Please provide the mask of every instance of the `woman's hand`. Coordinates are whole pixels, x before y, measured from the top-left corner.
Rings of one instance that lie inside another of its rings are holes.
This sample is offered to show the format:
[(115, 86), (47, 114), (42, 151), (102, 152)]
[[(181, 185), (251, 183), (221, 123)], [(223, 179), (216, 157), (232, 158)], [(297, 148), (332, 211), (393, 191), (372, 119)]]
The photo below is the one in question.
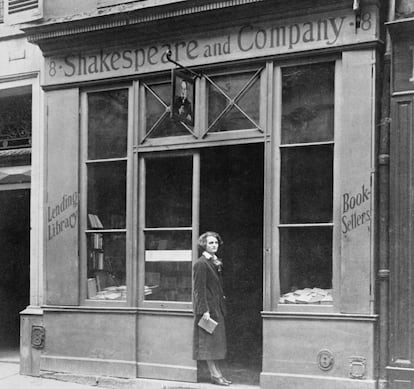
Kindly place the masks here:
[(203, 319), (205, 320), (209, 320), (210, 319), (210, 315), (209, 311), (206, 311), (203, 315)]

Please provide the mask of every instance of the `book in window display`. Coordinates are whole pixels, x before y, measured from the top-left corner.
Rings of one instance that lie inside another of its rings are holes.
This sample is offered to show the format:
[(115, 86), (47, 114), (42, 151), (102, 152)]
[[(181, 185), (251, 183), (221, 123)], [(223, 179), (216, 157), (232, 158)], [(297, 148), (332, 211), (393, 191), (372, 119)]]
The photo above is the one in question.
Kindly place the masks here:
[(314, 287), (316, 288), (310, 288), (298, 289), (292, 292), (289, 292), (282, 295), (279, 300), (279, 304), (310, 304), (331, 305), (333, 304), (332, 289), (323, 289)]
[(88, 214), (88, 218), (90, 227), (92, 229), (103, 229), (103, 225), (101, 221), (97, 215), (93, 214)]

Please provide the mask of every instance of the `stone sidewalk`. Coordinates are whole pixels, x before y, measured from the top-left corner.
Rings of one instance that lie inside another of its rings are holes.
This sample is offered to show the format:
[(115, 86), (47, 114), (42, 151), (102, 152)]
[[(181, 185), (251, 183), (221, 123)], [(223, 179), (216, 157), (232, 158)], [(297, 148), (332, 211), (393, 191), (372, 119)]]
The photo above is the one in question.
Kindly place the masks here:
[[(0, 362), (0, 389), (89, 389), (94, 388), (123, 389), (217, 389), (218, 386), (207, 383), (192, 383), (172, 381), (143, 379), (125, 379), (109, 377), (104, 377), (84, 376), (67, 374), (48, 372), (42, 372), (41, 377), (35, 377), (23, 376), (19, 374), (19, 364), (15, 363)], [(228, 388), (233, 389), (259, 389), (259, 386), (237, 384), (233, 384)]]

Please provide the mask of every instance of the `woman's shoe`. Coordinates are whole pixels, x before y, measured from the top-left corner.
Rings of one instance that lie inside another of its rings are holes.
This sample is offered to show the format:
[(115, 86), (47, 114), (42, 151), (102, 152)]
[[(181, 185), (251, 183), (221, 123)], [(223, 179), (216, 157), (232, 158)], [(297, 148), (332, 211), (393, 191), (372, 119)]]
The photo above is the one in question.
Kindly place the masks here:
[(224, 386), (228, 386), (230, 385), (223, 377), (219, 377), (211, 376), (211, 383), (217, 385)]
[(222, 377), (224, 381), (228, 383), (229, 385), (232, 384), (232, 381), (224, 377)]

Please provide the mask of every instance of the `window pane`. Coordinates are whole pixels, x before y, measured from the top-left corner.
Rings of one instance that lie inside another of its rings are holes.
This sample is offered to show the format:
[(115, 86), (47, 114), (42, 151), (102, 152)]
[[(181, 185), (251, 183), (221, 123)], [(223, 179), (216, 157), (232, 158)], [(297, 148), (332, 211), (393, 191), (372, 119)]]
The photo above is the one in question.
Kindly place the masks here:
[(332, 298), (331, 292), (332, 284), (332, 227), (310, 227), (308, 228), (280, 228), (280, 248), (281, 246), (280, 263), (281, 303), (332, 304)]
[[(108, 229), (121, 228), (125, 228), (126, 224), (125, 218), (126, 214), (126, 161), (120, 161), (118, 162), (88, 164), (88, 216), (89, 228), (103, 228)], [(102, 227), (98, 224), (101, 223)]]
[(281, 204), (280, 208), (281, 218), (281, 223), (313, 223), (332, 222), (333, 208), (333, 145), (321, 145), (319, 146), (313, 146), (286, 148), (281, 148)]
[[(213, 83), (208, 83), (208, 125), (211, 126), (217, 118), (221, 115), (228, 105), (232, 103), (230, 99), (234, 99), (240, 109), (234, 106), (216, 123), (210, 131), (215, 132), (255, 128), (259, 120), (260, 87), (259, 78), (256, 78), (248, 88), (241, 94), (240, 93), (247, 85), (254, 75), (254, 73), (245, 73), (241, 74), (211, 77), (217, 87)], [(250, 119), (246, 119), (246, 114)], [(242, 115), (241, 109), (244, 113)]]
[(19, 94), (19, 91), (16, 91), (16, 95), (4, 97), (0, 97), (0, 149), (27, 147), (31, 147), (32, 123), (32, 98), (31, 94)]
[(87, 233), (88, 257), (88, 274), (87, 287), (89, 299), (108, 300), (126, 300), (126, 244), (125, 233)]
[(283, 70), (282, 103), (282, 144), (293, 143), (332, 141), (334, 136), (334, 63), (316, 64), (304, 66), (299, 66), (287, 68)]
[(188, 157), (174, 157), (147, 159), (146, 162), (146, 227), (190, 227), (192, 223), (192, 155)]
[[(170, 113), (166, 112), (171, 103), (171, 83), (166, 84), (161, 84), (153, 85), (149, 88), (160, 98), (158, 100), (151, 91), (146, 90), (146, 132), (152, 131), (149, 137), (154, 138), (183, 135), (188, 135), (189, 133), (187, 129), (180, 123), (175, 121), (170, 118)], [(162, 118), (162, 120), (158, 123), (156, 122)], [(153, 128), (156, 123), (157, 127), (153, 129)]]
[(191, 244), (191, 231), (158, 231), (156, 232), (146, 232), (145, 237), (145, 299), (150, 300), (181, 301), (191, 301), (192, 280), (191, 279), (191, 261), (192, 257)]
[(241, 111), (237, 108), (233, 107), (216, 122), (208, 132), (220, 132), (232, 130), (236, 130), (251, 129), (257, 127), (244, 115), (243, 115)]
[(128, 89), (116, 90), (88, 94), (88, 159), (101, 159), (108, 158), (125, 157), (127, 152), (128, 109)]
[(163, 119), (149, 136), (149, 138), (159, 138), (164, 137), (184, 135), (188, 135), (189, 133), (182, 124), (171, 119), (169, 115), (166, 115)]

